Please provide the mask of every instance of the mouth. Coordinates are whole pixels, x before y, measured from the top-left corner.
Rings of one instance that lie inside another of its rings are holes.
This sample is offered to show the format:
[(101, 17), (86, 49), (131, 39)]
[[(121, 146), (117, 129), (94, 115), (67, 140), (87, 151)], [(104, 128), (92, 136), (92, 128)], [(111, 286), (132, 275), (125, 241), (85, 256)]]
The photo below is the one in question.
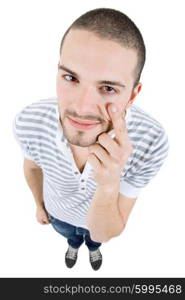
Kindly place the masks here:
[(83, 129), (85, 130), (94, 128), (100, 124), (100, 122), (93, 122), (86, 120), (83, 121), (79, 120), (70, 118), (72, 117), (67, 117), (67, 118), (72, 126), (79, 129)]

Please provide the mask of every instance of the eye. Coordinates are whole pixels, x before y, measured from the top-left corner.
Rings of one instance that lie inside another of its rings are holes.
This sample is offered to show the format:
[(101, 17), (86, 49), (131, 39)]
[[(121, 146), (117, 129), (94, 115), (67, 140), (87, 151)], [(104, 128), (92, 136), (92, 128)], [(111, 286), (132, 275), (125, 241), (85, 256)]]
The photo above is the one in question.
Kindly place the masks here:
[(66, 81), (73, 82), (77, 82), (77, 80), (74, 76), (67, 74), (65, 75), (63, 75), (63, 77)]
[(116, 93), (116, 90), (113, 88), (109, 86), (105, 86), (101, 87), (101, 90), (106, 93), (108, 94), (112, 94)]

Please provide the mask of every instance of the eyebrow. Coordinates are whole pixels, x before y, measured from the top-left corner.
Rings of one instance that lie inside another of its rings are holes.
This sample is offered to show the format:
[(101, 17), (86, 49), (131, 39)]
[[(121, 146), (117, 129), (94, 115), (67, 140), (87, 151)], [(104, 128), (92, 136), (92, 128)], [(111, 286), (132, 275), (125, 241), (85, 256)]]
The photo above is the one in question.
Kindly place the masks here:
[(78, 77), (77, 73), (76, 73), (73, 71), (69, 69), (63, 65), (58, 65), (58, 69), (60, 70), (60, 69), (67, 72), (68, 73), (69, 73), (77, 77)]
[[(125, 88), (126, 86), (120, 82), (119, 81), (101, 80), (102, 81), (97, 81), (98, 84), (106, 84), (115, 86), (119, 86)], [(76, 77), (79, 77), (79, 75), (75, 72), (71, 70), (63, 65), (58, 65), (58, 69), (61, 70), (65, 71)]]

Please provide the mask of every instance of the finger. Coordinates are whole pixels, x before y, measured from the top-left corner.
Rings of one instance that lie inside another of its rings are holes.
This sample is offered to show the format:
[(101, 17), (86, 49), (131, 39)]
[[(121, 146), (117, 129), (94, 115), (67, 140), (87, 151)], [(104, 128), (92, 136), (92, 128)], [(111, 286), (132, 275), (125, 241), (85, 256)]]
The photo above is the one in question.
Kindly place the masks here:
[(95, 154), (91, 153), (90, 153), (87, 160), (93, 169), (97, 170), (101, 168), (101, 163), (99, 159), (97, 158)]
[(124, 116), (122, 110), (121, 112), (119, 111), (117, 106), (110, 104), (108, 108), (108, 112), (110, 116), (112, 122), (113, 128), (114, 131), (116, 136), (116, 140), (117, 140), (119, 144), (123, 144), (123, 140), (125, 139), (126, 135), (126, 124)]
[(45, 217), (44, 219), (43, 217), (43, 221), (45, 224), (49, 224), (49, 221), (47, 217)]
[(42, 223), (40, 223), (44, 225), (49, 224), (46, 220), (42, 220)]
[(118, 155), (120, 151), (120, 145), (118, 145), (118, 143), (107, 134), (106, 133), (102, 133), (100, 136), (99, 134), (98, 141), (102, 147), (103, 146), (105, 148), (109, 155), (114, 158), (117, 159)]
[(89, 152), (95, 154), (95, 155), (100, 161), (102, 163), (105, 165), (108, 163), (111, 163), (109, 153), (106, 151), (107, 150), (98, 144), (96, 144), (89, 147)]
[(44, 224), (49, 224), (49, 221), (48, 220), (44, 220)]
[(38, 220), (39, 223), (43, 225), (44, 223), (45, 222), (41, 219), (42, 220)]
[(48, 224), (49, 223), (47, 219), (45, 218), (41, 218), (36, 220), (38, 221), (38, 222), (43, 225), (46, 224)]

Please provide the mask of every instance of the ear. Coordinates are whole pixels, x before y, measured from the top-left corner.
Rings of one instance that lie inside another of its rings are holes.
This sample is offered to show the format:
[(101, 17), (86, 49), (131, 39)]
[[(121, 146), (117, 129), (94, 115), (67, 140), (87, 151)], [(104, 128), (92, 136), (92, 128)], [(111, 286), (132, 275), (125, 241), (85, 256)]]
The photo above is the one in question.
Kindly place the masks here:
[(142, 83), (138, 83), (136, 87), (133, 89), (129, 100), (125, 108), (126, 109), (128, 109), (133, 103), (134, 102), (136, 97), (139, 93), (142, 87)]

